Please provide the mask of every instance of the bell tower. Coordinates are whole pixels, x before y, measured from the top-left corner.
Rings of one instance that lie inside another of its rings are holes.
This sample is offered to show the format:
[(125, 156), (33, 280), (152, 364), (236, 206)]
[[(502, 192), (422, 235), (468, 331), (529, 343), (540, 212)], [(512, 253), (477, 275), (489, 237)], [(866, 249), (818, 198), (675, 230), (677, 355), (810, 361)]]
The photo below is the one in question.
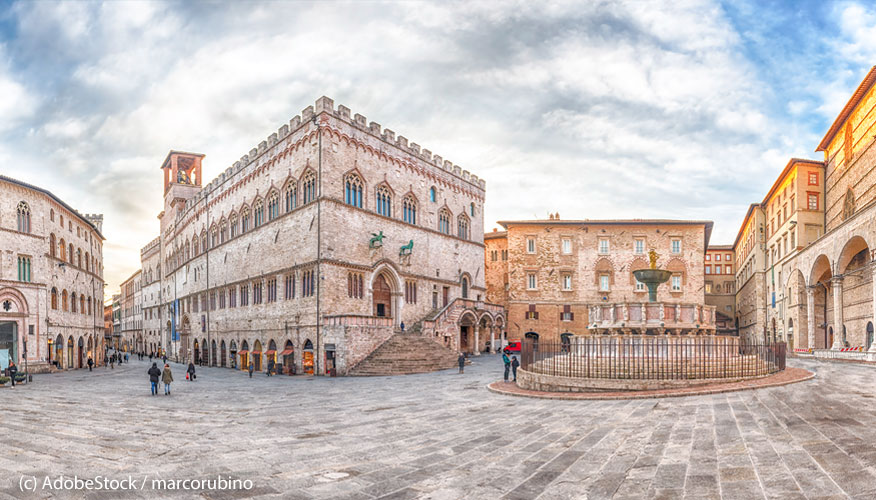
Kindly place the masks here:
[(196, 195), (201, 190), (202, 178), (202, 160), (205, 155), (171, 150), (168, 154), (161, 167), (164, 173), (164, 209), (158, 217), (162, 222), (162, 235), (167, 223), (176, 219), (176, 213), (184, 208), (187, 201)]

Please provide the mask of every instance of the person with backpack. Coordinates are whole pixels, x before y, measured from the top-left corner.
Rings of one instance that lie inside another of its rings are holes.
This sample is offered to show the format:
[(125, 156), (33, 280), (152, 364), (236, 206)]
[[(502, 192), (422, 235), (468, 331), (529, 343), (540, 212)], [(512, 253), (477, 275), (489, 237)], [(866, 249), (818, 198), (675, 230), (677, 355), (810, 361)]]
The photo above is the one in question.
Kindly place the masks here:
[(18, 369), (14, 362), (10, 359), (7, 371), (8, 377), (10, 378), (12, 387), (15, 387), (16, 383), (16, 377)]
[(511, 361), (507, 353), (503, 352), (502, 354), (502, 358), (504, 365), (504, 382), (508, 382), (509, 378), (509, 374), (511, 367)]
[(520, 364), (516, 356), (512, 356), (512, 361), (511, 365), (513, 374), (513, 381), (516, 382), (517, 376), (517, 370)]
[(159, 378), (162, 374), (161, 370), (158, 368), (156, 363), (153, 363), (151, 368), (146, 372), (149, 376), (151, 385), (151, 395), (157, 395), (157, 386)]

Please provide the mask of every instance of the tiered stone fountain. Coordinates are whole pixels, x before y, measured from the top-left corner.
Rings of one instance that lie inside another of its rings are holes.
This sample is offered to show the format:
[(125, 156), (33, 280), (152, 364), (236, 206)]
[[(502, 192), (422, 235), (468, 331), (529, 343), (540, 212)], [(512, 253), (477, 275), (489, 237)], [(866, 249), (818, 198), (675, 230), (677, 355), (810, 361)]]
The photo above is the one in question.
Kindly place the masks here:
[(668, 281), (671, 276), (671, 271), (659, 269), (656, 268), (657, 260), (659, 256), (653, 248), (649, 253), (650, 267), (649, 269), (634, 270), (633, 273), (637, 280), (645, 285), (648, 289), (649, 302), (657, 302), (657, 289), (659, 285)]

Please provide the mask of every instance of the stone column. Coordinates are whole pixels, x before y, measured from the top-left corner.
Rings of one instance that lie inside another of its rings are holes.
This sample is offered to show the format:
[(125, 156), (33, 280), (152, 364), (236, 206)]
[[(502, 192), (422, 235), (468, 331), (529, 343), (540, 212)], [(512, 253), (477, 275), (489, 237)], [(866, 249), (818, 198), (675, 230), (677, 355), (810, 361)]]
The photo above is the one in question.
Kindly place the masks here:
[(479, 323), (474, 324), (474, 345), (473, 354), (477, 356), (478, 355), (480, 355), (479, 346)]
[(806, 287), (807, 315), (807, 326), (808, 346), (811, 350), (815, 348), (815, 330), (816, 326), (815, 319), (815, 287), (811, 285)]
[(487, 351), (490, 353), (495, 353), (496, 351), (495, 327), (495, 326), (496, 325), (494, 325), (490, 327), (490, 349)]
[(834, 297), (833, 303), (834, 307), (834, 339), (833, 344), (831, 347), (832, 350), (837, 350), (843, 347), (842, 340), (843, 317), (842, 304), (842, 295), (843, 289), (841, 277), (835, 277), (831, 280), (831, 284)]

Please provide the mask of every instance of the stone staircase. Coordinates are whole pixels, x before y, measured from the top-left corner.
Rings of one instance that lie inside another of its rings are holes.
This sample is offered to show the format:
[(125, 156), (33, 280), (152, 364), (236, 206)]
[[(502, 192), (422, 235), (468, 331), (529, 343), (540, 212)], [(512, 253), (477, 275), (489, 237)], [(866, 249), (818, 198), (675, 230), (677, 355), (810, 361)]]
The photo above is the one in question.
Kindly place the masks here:
[(352, 369), (348, 374), (354, 376), (376, 376), (399, 375), (430, 372), (458, 367), (458, 354), (453, 351), (426, 337), (415, 332), (403, 332), (397, 330), (392, 336)]

